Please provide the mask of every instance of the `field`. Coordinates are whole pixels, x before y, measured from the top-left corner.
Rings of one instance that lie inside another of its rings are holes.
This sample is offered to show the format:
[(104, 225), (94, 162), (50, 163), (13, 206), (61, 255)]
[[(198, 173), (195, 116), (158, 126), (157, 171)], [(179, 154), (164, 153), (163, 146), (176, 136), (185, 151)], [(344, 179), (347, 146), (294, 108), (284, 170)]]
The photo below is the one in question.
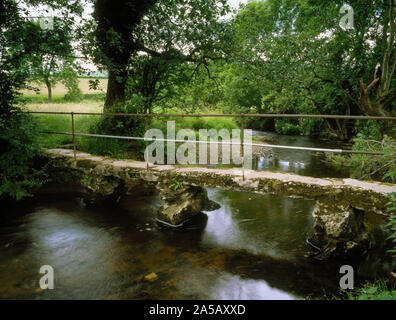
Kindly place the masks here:
[[(103, 107), (105, 96), (105, 91), (107, 84), (107, 79), (100, 79), (99, 90), (89, 90), (89, 79), (85, 78), (80, 78), (79, 86), (83, 94), (82, 100), (78, 102), (69, 102), (65, 100), (64, 95), (68, 92), (62, 84), (58, 84), (53, 90), (52, 103), (48, 103), (46, 88), (42, 86), (39, 94), (34, 93), (34, 91), (24, 90), (21, 95), (25, 99), (24, 108), (30, 111), (59, 112), (95, 112), (99, 113), (103, 112)], [(137, 143), (131, 141), (86, 137), (76, 137), (76, 141), (77, 149), (95, 154), (121, 158), (132, 158), (136, 156), (136, 152), (131, 151), (131, 147)], [(237, 123), (231, 118), (185, 118), (183, 119), (177, 119), (177, 130), (184, 128), (192, 129), (198, 134), (198, 129), (209, 129), (213, 128), (217, 130), (225, 128), (230, 130), (238, 128)], [(71, 132), (71, 115), (38, 114), (33, 115), (39, 131), (66, 132)], [(91, 116), (75, 115), (75, 131), (79, 133), (93, 133), (104, 134), (103, 129), (101, 126), (102, 117), (96, 116)], [(70, 149), (72, 142), (72, 137), (68, 135), (40, 134), (39, 139), (41, 146), (48, 148), (65, 147)], [(149, 127), (161, 129), (166, 133), (166, 123), (165, 119), (152, 119)], [(172, 109), (172, 113), (182, 113), (184, 110)]]
[(35, 103), (31, 104), (27, 104), (26, 107), (29, 111), (33, 111), (56, 112), (99, 112), (99, 113), (103, 111), (103, 103), (84, 100), (79, 103), (58, 103), (44, 104), (40, 103), (36, 104)]
[[(99, 79), (99, 86), (97, 90), (90, 90), (89, 87), (89, 78), (79, 78), (79, 87), (85, 95), (86, 94), (92, 94), (105, 93), (106, 91), (108, 79)], [(65, 87), (62, 83), (58, 83), (53, 87), (52, 91), (53, 95), (63, 95), (67, 93), (67, 89)], [(32, 82), (31, 86), (35, 87), (40, 89), (40, 95), (47, 95), (47, 89), (45, 85), (44, 84), (40, 85), (34, 84)], [(28, 90), (26, 89), (22, 91), (22, 94), (27, 95), (35, 95), (35, 92), (32, 90)]]
[[(23, 90), (21, 93), (25, 101), (24, 108), (31, 111), (41, 111), (50, 112), (54, 111), (59, 112), (102, 112), (106, 89), (107, 87), (107, 79), (99, 79), (100, 82), (98, 90), (89, 90), (89, 78), (79, 78), (79, 86), (83, 94), (83, 99), (79, 102), (67, 102), (64, 98), (64, 96), (67, 92), (66, 88), (60, 83), (53, 88), (53, 102), (48, 104), (47, 95), (47, 90), (45, 86), (40, 86), (40, 93), (38, 94), (31, 90)], [(32, 84), (30, 85), (34, 86), (36, 85)]]

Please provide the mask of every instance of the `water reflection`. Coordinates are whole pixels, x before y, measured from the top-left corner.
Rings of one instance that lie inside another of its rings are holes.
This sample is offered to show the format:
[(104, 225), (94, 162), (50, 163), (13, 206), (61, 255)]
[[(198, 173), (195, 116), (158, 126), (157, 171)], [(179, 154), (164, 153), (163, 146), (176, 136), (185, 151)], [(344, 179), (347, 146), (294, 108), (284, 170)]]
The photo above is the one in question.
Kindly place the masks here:
[[(211, 189), (208, 196), (221, 204), (222, 208), (207, 215), (203, 214), (193, 219), (181, 230), (169, 230), (155, 223), (156, 211), (162, 202), (158, 195), (124, 199), (119, 207), (87, 209), (78, 200), (66, 199), (46, 200), (41, 205), (0, 227), (0, 298), (59, 299), (101, 299), (105, 298), (128, 299), (157, 298), (204, 299), (233, 299), (238, 297), (260, 299), (289, 298), (293, 296), (280, 289), (276, 289), (276, 281), (281, 275), (275, 275), (270, 287), (264, 279), (248, 279), (232, 272), (240, 263), (227, 263), (230, 258), (238, 255), (240, 250), (250, 253), (250, 258), (241, 259), (242, 264), (258, 255), (269, 255), (291, 259), (304, 251), (292, 242), (301, 240), (304, 236), (298, 228), (310, 220), (305, 218), (293, 228), (282, 224), (291, 217), (281, 206), (281, 200), (269, 199), (259, 195), (221, 192)], [(55, 290), (42, 291), (37, 287), (40, 276), (38, 272), (41, 265), (51, 265), (55, 271)], [(153, 271), (159, 275), (159, 280), (154, 284), (143, 282), (141, 277)], [(288, 205), (289, 210), (293, 208), (293, 200)]]
[[(0, 299), (214, 299), (292, 299), (304, 297), (311, 294), (321, 295), (325, 289), (331, 292), (337, 289), (339, 278), (339, 266), (313, 261), (305, 257), (309, 249), (304, 242), (307, 231), (312, 223), (311, 212), (313, 203), (309, 201), (246, 193), (241, 193), (209, 189), (208, 196), (222, 206), (219, 210), (199, 215), (180, 230), (171, 230), (155, 223), (156, 212), (162, 202), (158, 194), (136, 198), (128, 197), (122, 200), (119, 207), (88, 209), (77, 199), (47, 199), (35, 208), (20, 213), (0, 226)], [(43, 265), (52, 265), (55, 272), (55, 289), (42, 291), (37, 285), (40, 277), (39, 268)], [(153, 271), (160, 277), (153, 283), (145, 282), (143, 277)], [(378, 266), (379, 260), (373, 257), (374, 266)], [(369, 270), (370, 263), (366, 262), (365, 269)]]
[(268, 158), (264, 157), (259, 157), (257, 160), (257, 164), (255, 170), (266, 170), (269, 168), (276, 168), (280, 171), (299, 173), (303, 172), (306, 166), (303, 162), (293, 161), (286, 161), (280, 160), (277, 158), (272, 157)]
[[(179, 230), (165, 228), (156, 222), (156, 212), (163, 203), (158, 194), (123, 198), (118, 206), (87, 209), (79, 199), (67, 197), (48, 197), (31, 209), (20, 209), (0, 224), (0, 299), (294, 299), (312, 295), (321, 296), (324, 289), (331, 293), (339, 287), (339, 265), (312, 261), (305, 257), (310, 250), (305, 244), (306, 233), (312, 224), (312, 201), (246, 193), (208, 189), (209, 198), (221, 204), (221, 209), (197, 216)], [(316, 176), (332, 176), (312, 153), (301, 151), (277, 150), (271, 158), (258, 158), (257, 167), (263, 170), (280, 170)], [(55, 272), (55, 289), (42, 291), (38, 288), (39, 268), (43, 265), (52, 265)], [(361, 270), (368, 275), (386, 265), (381, 254), (383, 250), (364, 262), (356, 261), (356, 270)], [(276, 143), (288, 145), (309, 145), (308, 140), (284, 137)], [(144, 276), (154, 271), (158, 276), (158, 280), (152, 283), (143, 280)]]
[(226, 274), (219, 278), (218, 278), (212, 290), (213, 295), (213, 299), (226, 300), (269, 300), (267, 299), (276, 300), (294, 300), (295, 297), (278, 289), (270, 287), (266, 281), (248, 280), (241, 279), (240, 277), (228, 274)]
[[(301, 150), (276, 149), (272, 149), (271, 153), (267, 156), (254, 157), (252, 165), (254, 170), (263, 170), (292, 172), (298, 174), (319, 177), (333, 177), (340, 178), (349, 176), (348, 171), (338, 171), (326, 164), (320, 156), (314, 152)], [(333, 143), (318, 140), (312, 137), (302, 136), (287, 136), (281, 135), (271, 132), (253, 131), (253, 135), (263, 143), (268, 144), (289, 146), (319, 148), (329, 148), (331, 149), (338, 148), (341, 146)]]
[(312, 218), (311, 213), (314, 205), (314, 201), (291, 199), (276, 196), (224, 191), (209, 189), (208, 194), (210, 198), (222, 204), (221, 208), (216, 211), (208, 213), (208, 224), (202, 240), (203, 245), (216, 246), (224, 246), (237, 249), (244, 249), (256, 254), (265, 254), (278, 258), (295, 260), (308, 254), (309, 249), (305, 244), (305, 239), (309, 228), (312, 224)]

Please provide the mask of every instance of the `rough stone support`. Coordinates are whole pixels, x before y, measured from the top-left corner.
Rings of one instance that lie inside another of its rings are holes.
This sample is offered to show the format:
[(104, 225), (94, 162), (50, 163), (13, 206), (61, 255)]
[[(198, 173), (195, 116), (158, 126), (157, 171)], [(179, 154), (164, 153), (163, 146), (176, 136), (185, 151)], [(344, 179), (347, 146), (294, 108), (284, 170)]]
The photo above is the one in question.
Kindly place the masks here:
[(332, 257), (360, 254), (369, 248), (370, 244), (369, 238), (369, 234), (365, 227), (364, 220), (364, 212), (347, 204), (329, 199), (322, 199), (317, 201), (312, 214), (314, 218), (314, 223), (308, 238), (308, 243), (317, 249), (315, 257), (322, 260)]
[(205, 189), (197, 186), (183, 185), (176, 180), (163, 179), (158, 182), (156, 186), (160, 193), (162, 198), (166, 203), (158, 209), (158, 220), (174, 226), (179, 226), (204, 210), (208, 207), (209, 200)]

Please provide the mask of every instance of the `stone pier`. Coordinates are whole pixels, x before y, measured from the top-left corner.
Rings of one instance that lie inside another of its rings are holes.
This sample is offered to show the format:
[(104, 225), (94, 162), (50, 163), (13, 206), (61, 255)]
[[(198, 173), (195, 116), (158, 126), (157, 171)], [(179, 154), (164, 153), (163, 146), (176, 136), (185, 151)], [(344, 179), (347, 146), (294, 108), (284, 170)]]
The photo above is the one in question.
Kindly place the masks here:
[(206, 190), (200, 187), (196, 186), (183, 185), (177, 181), (165, 179), (160, 180), (156, 186), (159, 191), (162, 198), (165, 202), (163, 206), (159, 208), (158, 215), (158, 220), (174, 226), (181, 226), (182, 224), (201, 212), (206, 209), (208, 201)]
[(314, 219), (313, 227), (311, 228), (307, 242), (319, 251), (314, 255), (318, 259), (326, 259), (331, 256), (343, 256), (355, 253), (359, 254), (363, 253), (369, 247), (370, 241), (370, 236), (364, 224), (364, 216), (365, 212), (355, 208), (347, 204), (340, 202), (336, 202), (327, 200), (317, 200), (312, 214)]

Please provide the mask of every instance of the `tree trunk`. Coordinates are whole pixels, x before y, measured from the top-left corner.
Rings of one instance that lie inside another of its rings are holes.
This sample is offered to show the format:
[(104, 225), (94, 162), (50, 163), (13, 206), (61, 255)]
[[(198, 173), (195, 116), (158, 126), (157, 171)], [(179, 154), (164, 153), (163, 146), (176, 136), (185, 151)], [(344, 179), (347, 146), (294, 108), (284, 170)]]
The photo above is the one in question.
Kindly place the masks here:
[(386, 26), (388, 27), (389, 22), (389, 37), (386, 38), (386, 48), (383, 59), (381, 67), (382, 67), (382, 72), (378, 95), (381, 96), (387, 93), (390, 88), (391, 82), (395, 67), (396, 63), (396, 58), (395, 35), (395, 25), (394, 14), (395, 0), (388, 0), (387, 3), (388, 6), (387, 11), (387, 17)]
[(118, 103), (125, 101), (125, 90), (127, 78), (127, 69), (130, 57), (138, 49), (133, 34), (134, 29), (140, 22), (144, 15), (156, 2), (156, 0), (147, 0), (143, 1), (129, 0), (95, 0), (93, 16), (96, 22), (95, 38), (100, 49), (105, 58), (99, 58), (103, 64), (107, 66), (109, 73), (108, 87), (104, 107), (104, 112), (108, 111), (110, 107)]
[(385, 93), (374, 98), (372, 96), (373, 86), (381, 80), (377, 77), (370, 85), (366, 86), (361, 79), (360, 83), (361, 91), (359, 101), (359, 105), (361, 110), (368, 115), (375, 116), (392, 116), (392, 104), (396, 99), (396, 87), (386, 92)]
[(152, 108), (153, 102), (151, 98), (145, 97), (144, 106), (144, 110), (143, 112), (147, 114), (151, 114), (152, 112)]
[(374, 78), (372, 82), (368, 85), (365, 84), (361, 78), (360, 82), (360, 88), (359, 107), (365, 114), (376, 116), (392, 116), (392, 104), (396, 97), (396, 88), (390, 89), (392, 79), (396, 64), (395, 30), (396, 23), (394, 17), (394, 12), (395, 0), (386, 0), (386, 12), (387, 18), (384, 27), (383, 41), (386, 41), (385, 46), (386, 47), (381, 64), (375, 71)]
[(48, 95), (48, 103), (52, 103), (52, 87), (50, 82), (47, 78), (45, 81), (46, 87), (47, 85)]
[(104, 112), (108, 112), (110, 107), (118, 103), (122, 103), (125, 102), (125, 93), (126, 81), (127, 77), (126, 76), (126, 71), (125, 73), (121, 75), (115, 74), (115, 72), (111, 71), (109, 71), (109, 76), (107, 90), (106, 98), (104, 106)]
[(328, 128), (328, 133), (333, 136), (342, 141), (346, 141), (350, 139), (350, 135), (347, 126), (348, 120), (337, 119), (333, 120), (329, 120), (325, 120), (325, 122)]

